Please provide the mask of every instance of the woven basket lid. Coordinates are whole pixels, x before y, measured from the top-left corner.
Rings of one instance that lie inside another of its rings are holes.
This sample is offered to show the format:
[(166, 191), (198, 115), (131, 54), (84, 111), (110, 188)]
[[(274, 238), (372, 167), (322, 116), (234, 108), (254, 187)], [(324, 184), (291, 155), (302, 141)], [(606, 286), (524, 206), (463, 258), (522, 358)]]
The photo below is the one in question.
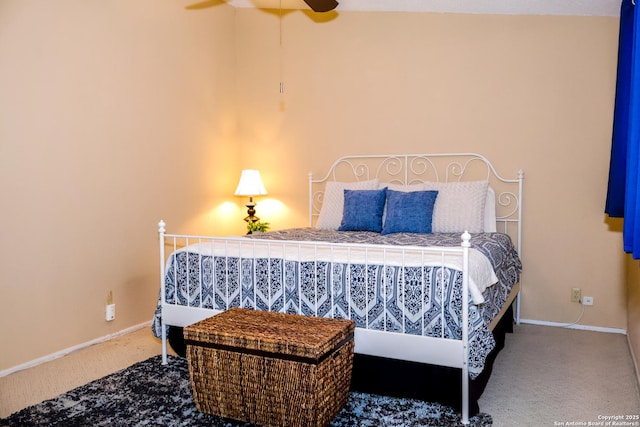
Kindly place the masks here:
[(323, 318), (236, 308), (233, 308), (184, 328), (184, 336), (187, 341), (202, 343), (234, 348), (260, 351), (315, 359), (319, 359), (350, 337), (353, 333), (355, 326), (354, 321), (343, 319)]

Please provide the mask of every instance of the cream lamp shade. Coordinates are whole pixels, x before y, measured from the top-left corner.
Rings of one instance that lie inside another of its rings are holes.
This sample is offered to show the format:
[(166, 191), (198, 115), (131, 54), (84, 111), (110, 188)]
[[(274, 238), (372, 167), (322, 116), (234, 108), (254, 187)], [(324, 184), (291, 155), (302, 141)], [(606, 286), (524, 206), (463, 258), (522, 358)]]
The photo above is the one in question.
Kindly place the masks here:
[(258, 170), (250, 169), (242, 170), (241, 176), (237, 187), (234, 194), (236, 196), (248, 196), (250, 197), (264, 195), (268, 194), (265, 188)]
[(255, 222), (259, 221), (259, 218), (255, 216), (255, 203), (253, 200), (253, 196), (260, 196), (268, 194), (262, 181), (259, 170), (246, 169), (242, 171), (241, 176), (237, 187), (234, 194), (236, 196), (249, 196), (249, 202), (246, 206), (248, 209), (248, 216), (244, 218), (245, 221), (250, 222)]

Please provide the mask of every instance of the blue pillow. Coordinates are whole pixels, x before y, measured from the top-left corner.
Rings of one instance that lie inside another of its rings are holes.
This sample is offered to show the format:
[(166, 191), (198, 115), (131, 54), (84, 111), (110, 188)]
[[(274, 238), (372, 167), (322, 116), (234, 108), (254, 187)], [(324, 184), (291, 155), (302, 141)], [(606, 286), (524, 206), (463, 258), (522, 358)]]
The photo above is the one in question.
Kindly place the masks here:
[(387, 187), (377, 190), (344, 190), (344, 201), (343, 216), (339, 231), (369, 231), (380, 232), (382, 229), (382, 219), (386, 198)]
[(432, 219), (434, 206), (438, 191), (424, 191), (404, 192), (389, 190), (387, 191), (386, 212), (386, 216), (383, 229), (381, 234), (387, 234), (404, 232), (417, 233), (432, 233)]

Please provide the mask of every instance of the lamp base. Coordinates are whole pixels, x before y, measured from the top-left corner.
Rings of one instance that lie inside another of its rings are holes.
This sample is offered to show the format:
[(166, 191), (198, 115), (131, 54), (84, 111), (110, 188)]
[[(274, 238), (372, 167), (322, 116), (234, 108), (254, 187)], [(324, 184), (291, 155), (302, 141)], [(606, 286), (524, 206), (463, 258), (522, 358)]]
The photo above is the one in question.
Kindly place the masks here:
[(259, 217), (255, 216), (256, 211), (255, 210), (255, 203), (250, 203), (245, 206), (249, 209), (247, 210), (248, 216), (244, 218), (244, 221), (249, 222), (255, 222), (259, 221)]

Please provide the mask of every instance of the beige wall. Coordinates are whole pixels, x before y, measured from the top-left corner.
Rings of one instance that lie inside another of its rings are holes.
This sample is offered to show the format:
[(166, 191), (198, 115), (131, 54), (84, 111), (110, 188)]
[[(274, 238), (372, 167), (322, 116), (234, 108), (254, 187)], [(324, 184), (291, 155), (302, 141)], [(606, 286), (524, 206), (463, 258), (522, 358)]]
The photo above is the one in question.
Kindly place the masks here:
[[(616, 64), (618, 22), (617, 18), (585, 17), (501, 16), (389, 13), (343, 13), (331, 22), (315, 23), (300, 11), (285, 15), (282, 24), (282, 44), (277, 16), (253, 10), (238, 11), (239, 98), (243, 113), (239, 118), (239, 135), (246, 157), (253, 158), (270, 181), (270, 191), (293, 210), (272, 222), (277, 227), (306, 223), (306, 172), (321, 173), (339, 155), (367, 153), (474, 151), (493, 159), (500, 171), (514, 178), (521, 167), (525, 170), (523, 318), (562, 323), (573, 322), (581, 311), (579, 305), (570, 302), (570, 289), (575, 286), (594, 298), (595, 305), (586, 309), (582, 325), (626, 329), (625, 268), (620, 232), (609, 229), (603, 212), (609, 161)], [(283, 75), (285, 94), (277, 94), (279, 77)], [(251, 66), (258, 57), (262, 66)]]
[[(158, 289), (157, 221), (164, 218), (174, 231), (211, 232), (229, 220), (219, 213), (224, 202), (237, 203), (230, 196), (236, 183), (228, 180), (238, 169), (235, 139), (234, 8), (226, 7), (196, 10), (184, 9), (190, 2), (57, 0), (53, 1), (5, 0), (0, 3), (0, 226), (2, 237), (0, 269), (0, 371), (115, 332), (151, 320)], [(109, 291), (113, 291), (118, 316), (112, 323), (104, 320), (104, 307)]]
[[(576, 319), (580, 307), (569, 302), (570, 288), (577, 286), (596, 299), (581, 323), (601, 327), (626, 328), (625, 265), (620, 233), (609, 229), (603, 214), (610, 146), (618, 19), (599, 17), (544, 17), (342, 12), (334, 19), (295, 12), (261, 11), (220, 6), (189, 11), (182, 5), (144, 1), (101, 2), (57, 1), (55, 7), (32, 1), (16, 0), (0, 3), (0, 84), (9, 97), (0, 97), (3, 186), (3, 270), (3, 324), (15, 320), (16, 327), (0, 332), (13, 349), (0, 359), (0, 370), (150, 319), (157, 290), (155, 222), (163, 216), (172, 232), (239, 233), (237, 219), (243, 216), (241, 201), (231, 198), (240, 168), (259, 167), (270, 195), (259, 200), (258, 215), (277, 228), (307, 225), (307, 172), (322, 173), (338, 155), (369, 153), (474, 151), (493, 159), (500, 171), (513, 177), (521, 167), (525, 170), (523, 318), (566, 323)], [(106, 294), (112, 288), (118, 305), (118, 320), (106, 324), (102, 311)], [(33, 255), (40, 259), (35, 269), (29, 260)], [(282, 79), (286, 92), (278, 91)]]

